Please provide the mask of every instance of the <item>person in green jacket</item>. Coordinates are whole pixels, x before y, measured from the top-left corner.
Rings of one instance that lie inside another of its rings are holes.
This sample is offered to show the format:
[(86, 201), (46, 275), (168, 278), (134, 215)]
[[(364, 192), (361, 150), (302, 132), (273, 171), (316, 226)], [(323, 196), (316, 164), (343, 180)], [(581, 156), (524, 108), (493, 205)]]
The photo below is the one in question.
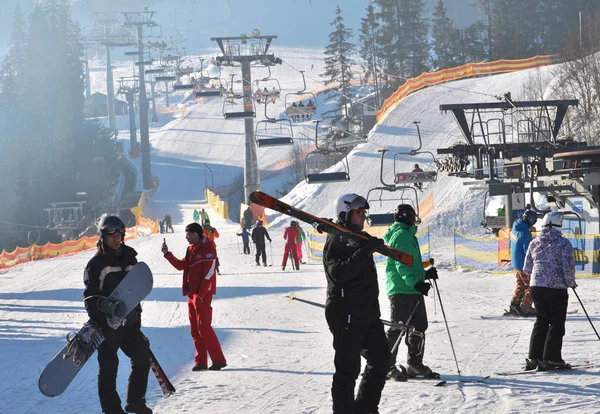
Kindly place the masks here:
[[(412, 206), (407, 204), (399, 204), (394, 213), (394, 223), (384, 235), (384, 239), (389, 246), (412, 254), (414, 263), (412, 267), (388, 258), (386, 264), (386, 292), (390, 302), (390, 315), (393, 322), (405, 324), (413, 328), (408, 331), (406, 339), (408, 349), (407, 368), (401, 367), (400, 371), (396, 365), (397, 348), (393, 351), (388, 379), (399, 381), (405, 381), (407, 376), (413, 378), (419, 376), (439, 379), (439, 375), (423, 364), (423, 360), (425, 341), (425, 332), (428, 327), (427, 314), (423, 296), (427, 295), (431, 285), (425, 281), (429, 279), (437, 279), (437, 271), (433, 266), (426, 271), (423, 267), (418, 240), (415, 234), (420, 220)], [(387, 333), (388, 345), (391, 350), (402, 332), (398, 329), (390, 328)], [(416, 307), (412, 318), (407, 321), (414, 307)]]
[(200, 218), (200, 216), (199, 212), (195, 209), (194, 208), (193, 217), (193, 221), (196, 223), (198, 223)]

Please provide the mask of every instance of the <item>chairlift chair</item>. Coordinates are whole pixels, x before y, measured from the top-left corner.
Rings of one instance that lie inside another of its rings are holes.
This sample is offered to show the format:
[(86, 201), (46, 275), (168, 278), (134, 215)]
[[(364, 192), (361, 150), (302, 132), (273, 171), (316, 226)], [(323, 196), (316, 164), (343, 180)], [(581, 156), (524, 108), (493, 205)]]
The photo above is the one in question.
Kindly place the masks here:
[[(250, 111), (246, 110), (244, 102), (245, 98), (243, 94), (238, 94), (234, 93), (233, 88), (233, 83), (238, 83), (244, 81), (234, 82), (234, 78), (235, 74), (231, 74), (231, 79), (228, 91), (227, 90), (226, 98), (223, 102), (223, 106), (222, 111), (223, 115), (226, 120), (241, 119), (250, 119), (255, 117), (256, 115), (254, 99), (250, 99), (252, 106), (252, 110)], [(240, 107), (236, 103), (236, 99), (237, 101), (242, 100), (242, 110), (228, 110), (227, 105)]]
[[(306, 84), (304, 71), (300, 71), (303, 79), (303, 89), (299, 91), (285, 94), (284, 104), (286, 109), (285, 112), (288, 117), (293, 120), (297, 120), (302, 117), (306, 116), (309, 121), (316, 112), (316, 95), (310, 91), (306, 91)], [(309, 102), (312, 101), (312, 106), (294, 106), (292, 105), (297, 101), (301, 103), (304, 101), (297, 98), (306, 95), (308, 95)]]
[[(418, 217), (419, 215), (419, 205), (418, 194), (416, 188), (409, 186), (384, 186), (382, 187), (375, 187), (370, 189), (366, 198), (372, 210), (375, 201), (379, 201), (381, 205), (384, 202), (395, 201), (394, 209), (400, 204), (408, 204), (412, 205)], [(378, 226), (388, 226), (393, 224), (395, 220), (392, 212), (386, 213), (372, 213), (370, 210), (369, 217), (371, 221), (371, 225)], [(382, 198), (382, 196), (384, 191), (393, 193), (401, 190), (400, 197)], [(404, 197), (405, 191), (414, 192), (414, 200), (410, 198)], [(375, 191), (380, 191), (379, 198), (375, 199), (371, 198), (371, 193)]]
[(258, 121), (255, 127), (255, 139), (258, 147), (289, 145), (293, 144), (293, 130), (291, 121), (288, 119), (282, 119), (270, 118), (267, 113), (267, 108), (268, 102), (265, 102), (265, 117), (266, 119)]
[[(345, 182), (350, 181), (348, 160), (346, 154), (338, 150), (330, 150), (319, 145), (318, 140), (318, 125), (320, 121), (317, 121), (315, 131), (315, 150), (307, 154), (305, 161), (305, 168), (304, 172), (306, 182), (310, 184), (317, 183)], [(325, 172), (323, 171), (338, 163), (344, 168), (344, 171), (337, 171)]]

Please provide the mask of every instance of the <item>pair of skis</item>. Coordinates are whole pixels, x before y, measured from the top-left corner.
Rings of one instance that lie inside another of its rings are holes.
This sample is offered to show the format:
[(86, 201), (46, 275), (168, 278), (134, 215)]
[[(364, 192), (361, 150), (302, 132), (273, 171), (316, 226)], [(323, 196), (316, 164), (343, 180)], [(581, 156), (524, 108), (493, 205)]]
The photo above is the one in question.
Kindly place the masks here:
[[(287, 215), (309, 224), (321, 231), (340, 236), (349, 236), (357, 239), (366, 241), (370, 238), (363, 234), (352, 231), (332, 221), (315, 216), (307, 212), (289, 205), (274, 197), (259, 191), (254, 191), (248, 196), (251, 202)], [(413, 258), (412, 254), (384, 245), (375, 250), (379, 253), (409, 266), (413, 266)]]

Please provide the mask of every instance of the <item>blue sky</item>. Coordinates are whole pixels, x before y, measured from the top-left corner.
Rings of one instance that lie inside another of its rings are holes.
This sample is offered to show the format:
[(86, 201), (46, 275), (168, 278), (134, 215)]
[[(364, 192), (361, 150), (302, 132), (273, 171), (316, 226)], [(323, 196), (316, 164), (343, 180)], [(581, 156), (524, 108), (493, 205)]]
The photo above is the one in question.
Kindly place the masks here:
[[(187, 52), (191, 54), (203, 52), (208, 47), (215, 47), (210, 37), (229, 36), (238, 36), (242, 33), (251, 33), (253, 29), (258, 28), (262, 34), (279, 35), (276, 45), (322, 47), (328, 43), (328, 35), (332, 30), (331, 23), (335, 16), (335, 8), (339, 4), (342, 9), (346, 25), (354, 30), (357, 42), (360, 19), (364, 17), (368, 0), (218, 0), (214, 1), (202, 0), (75, 0), (72, 9), (74, 18), (81, 23), (82, 28), (88, 28), (94, 22), (94, 12), (141, 10), (145, 5), (156, 12), (154, 18), (161, 26), (163, 35), (173, 36), (179, 40), (183, 39)], [(10, 34), (10, 26), (15, 5), (18, 2), (27, 16), (30, 11), (34, 0), (0, 0), (0, 53), (3, 53)], [(457, 20), (471, 19), (478, 14), (471, 4), (472, 0), (445, 0), (449, 14)], [(431, 10), (438, 0), (426, 0)]]

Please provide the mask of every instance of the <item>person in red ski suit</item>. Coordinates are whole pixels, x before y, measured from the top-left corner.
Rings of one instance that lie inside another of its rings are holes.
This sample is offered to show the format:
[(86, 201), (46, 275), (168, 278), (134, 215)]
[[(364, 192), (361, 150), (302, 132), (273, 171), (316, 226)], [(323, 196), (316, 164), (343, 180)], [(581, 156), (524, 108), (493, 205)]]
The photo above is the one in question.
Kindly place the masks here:
[(188, 297), (188, 314), (190, 322), (191, 334), (196, 352), (192, 371), (199, 371), (207, 369), (207, 352), (213, 362), (208, 370), (220, 370), (227, 366), (226, 360), (217, 337), (211, 325), (212, 321), (212, 298), (216, 291), (216, 245), (203, 235), (203, 228), (197, 223), (191, 223), (185, 227), (186, 238), (190, 244), (187, 249), (185, 258), (181, 260), (177, 259), (169, 250), (164, 241), (161, 249), (165, 258), (178, 270), (183, 270), (183, 295)]
[(287, 262), (288, 256), (291, 253), (293, 264), (298, 271), (299, 269), (299, 261), (297, 253), (296, 242), (299, 234), (296, 221), (291, 221), (290, 227), (286, 228), (283, 237), (285, 239), (285, 243), (283, 259), (282, 264), (282, 270), (284, 270)]

